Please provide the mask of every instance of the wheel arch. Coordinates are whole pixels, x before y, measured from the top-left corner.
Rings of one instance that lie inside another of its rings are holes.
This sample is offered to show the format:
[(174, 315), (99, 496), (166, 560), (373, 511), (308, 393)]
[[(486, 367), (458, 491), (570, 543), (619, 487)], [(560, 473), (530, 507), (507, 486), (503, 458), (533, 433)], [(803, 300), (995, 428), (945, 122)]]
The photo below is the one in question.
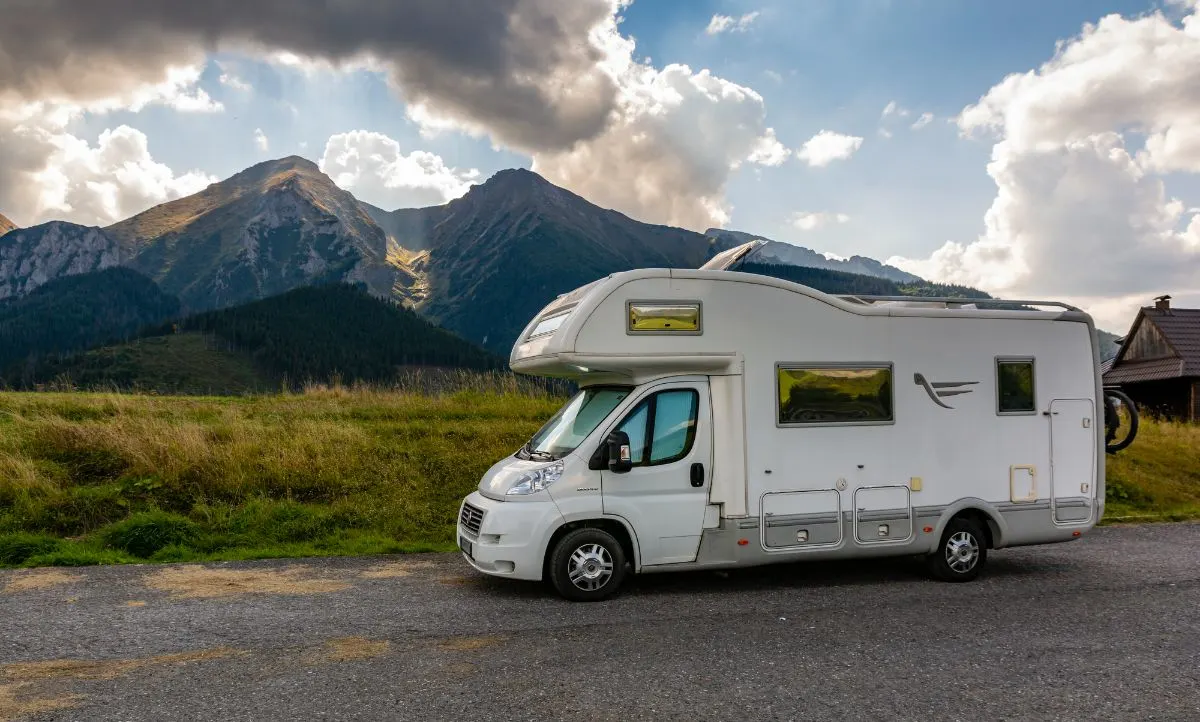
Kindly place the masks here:
[(948, 507), (941, 516), (934, 534), (935, 544), (939, 544), (946, 526), (954, 519), (959, 518), (971, 519), (980, 523), (987, 537), (987, 544), (989, 549), (1000, 549), (1005, 545), (1008, 531), (1007, 525), (1000, 513), (989, 503), (977, 498), (966, 498), (958, 501)]
[(625, 554), (635, 573), (640, 571), (641, 566), (636, 535), (628, 521), (618, 516), (604, 516), (600, 517), (586, 517), (564, 521), (550, 534), (543, 552), (542, 579), (549, 578), (547, 567), (555, 546), (562, 537), (574, 530), (584, 528), (596, 528), (612, 534), (620, 543)]

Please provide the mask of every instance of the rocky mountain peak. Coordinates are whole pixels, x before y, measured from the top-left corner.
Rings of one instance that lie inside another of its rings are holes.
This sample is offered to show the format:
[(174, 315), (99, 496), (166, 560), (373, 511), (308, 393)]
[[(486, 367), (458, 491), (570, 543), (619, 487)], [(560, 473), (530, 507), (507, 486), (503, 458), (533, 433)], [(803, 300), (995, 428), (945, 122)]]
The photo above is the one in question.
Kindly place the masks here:
[(12, 231), (0, 237), (0, 299), (26, 294), (50, 280), (100, 270), (119, 265), (122, 257), (118, 242), (99, 228), (58, 221), (54, 221), (40, 225)]
[(14, 223), (2, 214), (0, 214), (0, 237), (11, 231), (16, 229), (17, 227)]

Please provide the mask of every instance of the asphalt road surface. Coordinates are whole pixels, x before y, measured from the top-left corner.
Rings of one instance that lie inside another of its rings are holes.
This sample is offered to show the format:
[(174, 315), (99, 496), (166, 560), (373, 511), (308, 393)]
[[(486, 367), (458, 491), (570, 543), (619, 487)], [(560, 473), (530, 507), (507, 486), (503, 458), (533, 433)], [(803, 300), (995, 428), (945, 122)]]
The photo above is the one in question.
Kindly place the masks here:
[(601, 604), (564, 603), (536, 584), (492, 580), (477, 574), (455, 555), (104, 568), (0, 573), (0, 720), (289, 720), (310, 719), (417, 720), (846, 719), (861, 720), (1200, 719), (1200, 524), (1102, 528), (1072, 544), (997, 551), (979, 582), (955, 585), (927, 581), (915, 560), (778, 566), (730, 573), (673, 574), (636, 578), (622, 596)]

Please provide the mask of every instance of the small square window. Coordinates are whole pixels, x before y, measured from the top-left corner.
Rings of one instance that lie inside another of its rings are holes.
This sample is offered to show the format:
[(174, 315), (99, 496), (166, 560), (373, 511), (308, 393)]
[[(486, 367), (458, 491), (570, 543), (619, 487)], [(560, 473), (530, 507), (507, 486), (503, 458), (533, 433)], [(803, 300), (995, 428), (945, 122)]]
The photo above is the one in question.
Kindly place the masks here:
[(999, 414), (1029, 414), (1036, 413), (1034, 359), (997, 359), (997, 397)]

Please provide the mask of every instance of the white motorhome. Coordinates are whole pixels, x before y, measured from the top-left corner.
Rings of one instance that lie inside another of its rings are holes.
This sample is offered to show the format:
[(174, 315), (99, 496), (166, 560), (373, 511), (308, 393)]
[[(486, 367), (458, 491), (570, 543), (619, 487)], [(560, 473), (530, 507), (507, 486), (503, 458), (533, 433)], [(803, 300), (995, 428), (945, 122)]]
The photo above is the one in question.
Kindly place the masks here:
[(925, 554), (936, 577), (964, 582), (978, 575), (991, 549), (1074, 540), (1097, 523), (1104, 511), (1105, 427), (1096, 330), (1089, 315), (1059, 302), (1008, 301), (1003, 308), (979, 308), (969, 301), (834, 296), (776, 278), (724, 270), (753, 249), (749, 243), (720, 255), (698, 270), (647, 269), (615, 274), (561, 296), (531, 320), (512, 350), (510, 365), (516, 372), (575, 380), (581, 389), (521, 450), (494, 465), (461, 506), (457, 533), (465, 559), (480, 572), (520, 579), (548, 579), (564, 597), (585, 602), (614, 594), (627, 574), (747, 566), (800, 560)]

